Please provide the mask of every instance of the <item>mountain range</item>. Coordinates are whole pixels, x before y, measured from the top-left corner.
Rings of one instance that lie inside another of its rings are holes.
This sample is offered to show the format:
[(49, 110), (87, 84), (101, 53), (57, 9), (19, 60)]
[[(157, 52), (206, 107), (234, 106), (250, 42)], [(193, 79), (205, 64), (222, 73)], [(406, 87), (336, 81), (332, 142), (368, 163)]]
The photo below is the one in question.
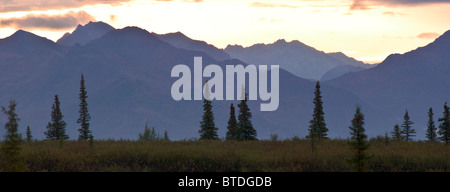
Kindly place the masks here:
[[(363, 64), (365, 63), (348, 57), (344, 54), (340, 52), (336, 53), (326, 53), (295, 40), (287, 43), (283, 38), (271, 44), (256, 44), (245, 48), (239, 45), (230, 45), (225, 48), (224, 51), (234, 58), (236, 58), (250, 64), (261, 65), (273, 65), (275, 64), (297, 76), (302, 78), (316, 80), (325, 80), (337, 77), (351, 71), (359, 71), (370, 68), (374, 65)], [(326, 73), (338, 67), (341, 70), (334, 70), (334, 73), (326, 74)]]
[[(166, 129), (172, 139), (180, 139), (197, 137), (202, 113), (202, 101), (174, 101), (170, 94), (171, 86), (177, 79), (170, 77), (172, 67), (178, 64), (184, 64), (193, 67), (193, 58), (199, 56), (203, 58), (203, 65), (216, 64), (224, 69), (226, 65), (247, 64), (247, 62), (230, 54), (230, 45), (224, 51), (202, 41), (191, 39), (181, 33), (164, 34), (160, 35), (135, 27), (115, 29), (105, 23), (92, 22), (84, 26), (80, 25), (71, 33), (66, 34), (57, 42), (20, 30), (9, 37), (0, 40), (0, 106), (6, 106), (11, 98), (17, 100), (20, 129), (24, 132), (26, 125), (30, 125), (33, 135), (40, 139), (44, 138), (45, 127), (50, 118), (50, 113), (54, 94), (59, 94), (64, 118), (68, 125), (66, 129), (72, 139), (77, 139), (78, 96), (80, 75), (84, 74), (88, 96), (88, 105), (92, 117), (91, 128), (96, 139), (119, 138), (135, 139), (143, 130), (147, 121), (161, 133)], [(428, 46), (400, 55), (392, 55), (380, 64), (372, 68), (343, 74), (322, 82), (322, 89), (326, 122), (328, 126), (330, 137), (348, 138), (348, 127), (353, 116), (355, 105), (361, 105), (362, 111), (366, 116), (366, 128), (370, 137), (390, 132), (395, 123), (400, 123), (406, 108), (410, 113), (419, 139), (423, 138), (426, 121), (427, 107), (434, 107), (436, 115), (441, 115), (443, 102), (449, 101), (450, 43), (449, 31)], [(280, 65), (280, 102), (278, 110), (271, 112), (259, 112), (260, 101), (248, 101), (253, 114), (252, 121), (260, 139), (268, 138), (270, 134), (278, 134), (282, 139), (294, 136), (304, 137), (307, 133), (308, 123), (312, 116), (313, 108), (312, 100), (315, 82), (295, 75)], [(219, 136), (224, 138), (231, 103), (237, 105), (238, 101), (214, 101), (213, 106), (216, 124), (219, 129)], [(366, 65), (353, 60), (340, 53), (323, 53), (317, 61), (357, 63), (353, 66)], [(288, 43), (280, 41), (273, 44), (295, 46), (304, 45), (296, 41)], [(5, 119), (0, 117), (0, 124), (5, 124)], [(331, 68), (350, 65), (342, 64)], [(300, 69), (307, 70), (308, 66), (304, 66)]]

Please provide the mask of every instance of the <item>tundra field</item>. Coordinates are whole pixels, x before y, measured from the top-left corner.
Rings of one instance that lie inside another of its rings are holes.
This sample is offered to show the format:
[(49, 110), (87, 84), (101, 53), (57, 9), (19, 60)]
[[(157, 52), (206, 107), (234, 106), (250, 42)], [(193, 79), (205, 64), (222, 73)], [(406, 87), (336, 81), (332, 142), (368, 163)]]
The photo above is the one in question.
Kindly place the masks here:
[[(281, 141), (246, 141), (242, 142), (224, 141), (157, 141), (145, 142), (125, 140), (97, 140), (92, 143), (88, 141), (35, 141), (22, 144), (22, 155), (26, 161), (27, 171), (40, 172), (126, 172), (350, 172), (355, 170), (349, 160), (354, 154), (349, 145), (347, 140), (341, 140), (335, 139), (322, 141), (316, 145), (316, 150), (312, 152), (309, 139), (292, 139)], [(447, 172), (450, 167), (450, 147), (443, 143), (421, 142), (423, 141), (405, 142), (386, 141), (379, 137), (369, 141), (370, 146), (367, 152), (370, 158), (366, 162), (366, 170), (370, 172)], [(4, 157), (0, 157), (1, 162)]]

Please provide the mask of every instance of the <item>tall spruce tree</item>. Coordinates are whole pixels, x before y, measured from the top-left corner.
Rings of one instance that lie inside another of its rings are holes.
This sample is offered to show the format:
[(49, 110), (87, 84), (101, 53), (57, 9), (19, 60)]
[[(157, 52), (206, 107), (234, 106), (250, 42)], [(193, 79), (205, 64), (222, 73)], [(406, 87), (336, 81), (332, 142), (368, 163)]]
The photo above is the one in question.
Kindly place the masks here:
[(27, 126), (26, 133), (26, 140), (27, 142), (31, 142), (33, 139), (33, 137), (31, 131), (30, 126)]
[(167, 130), (165, 130), (164, 133), (163, 140), (166, 141), (170, 141), (170, 138), (169, 138)]
[(310, 138), (315, 137), (319, 140), (326, 139), (328, 134), (328, 130), (327, 126), (325, 122), (325, 114), (323, 111), (323, 106), (322, 97), (320, 89), (320, 83), (318, 80), (316, 83), (316, 87), (314, 91), (314, 99), (313, 104), (314, 102), (314, 107), (313, 118), (308, 122), (310, 123), (309, 130), (309, 136)]
[(80, 90), (79, 97), (80, 101), (79, 108), (80, 106), (79, 113), (79, 117), (77, 121), (77, 123), (79, 123), (81, 127), (78, 129), (79, 133), (79, 140), (88, 140), (91, 133), (90, 128), (89, 130), (90, 121), (91, 117), (88, 111), (87, 94), (87, 92), (85, 86), (85, 82), (83, 74), (81, 75), (80, 86)]
[(306, 137), (311, 139), (313, 141), (312, 142), (316, 139), (320, 141), (327, 138), (327, 134), (328, 130), (326, 126), (324, 115), (322, 98), (320, 88), (320, 83), (321, 82), (317, 81), (315, 87), (314, 95), (315, 95), (313, 103), (314, 104), (314, 108), (313, 117), (310, 121), (310, 125), (308, 130), (310, 134)]
[(248, 100), (247, 95), (244, 90), (243, 92), (244, 96), (243, 95), (244, 99), (238, 104), (239, 111), (237, 127), (237, 136), (238, 140), (257, 140), (256, 135), (257, 137), (257, 133), (252, 124), (251, 120), (252, 114), (249, 107), (248, 106), (247, 102)]
[(47, 128), (47, 132), (45, 132), (46, 138), (50, 140), (68, 140), (69, 138), (65, 131), (66, 123), (63, 119), (63, 115), (60, 109), (60, 103), (58, 95), (55, 95), (54, 102), (52, 106), (51, 118), (51, 122), (48, 123)]
[(11, 100), (8, 109), (2, 107), (3, 113), (8, 116), (8, 120), (4, 126), (6, 130), (5, 138), (1, 146), (1, 152), (4, 161), (0, 163), (4, 166), (0, 166), (2, 169), (2, 171), (11, 172), (18, 172), (26, 170), (25, 160), (21, 154), (21, 148), (22, 140), (21, 136), (18, 132), (18, 123), (19, 119), (17, 114), (15, 113), (16, 105), (17, 105), (15, 101)]
[(230, 107), (230, 117), (228, 121), (227, 131), (226, 136), (226, 140), (238, 140), (237, 127), (237, 122), (235, 113), (235, 109), (233, 104), (231, 104)]
[(402, 134), (403, 134), (398, 124), (395, 124), (393, 131), (391, 132), (392, 136), (393, 139), (397, 141), (401, 141), (403, 138)]
[(353, 157), (349, 161), (354, 164), (355, 167), (354, 167), (356, 171), (360, 172), (365, 171), (366, 163), (366, 159), (367, 161), (368, 157), (365, 152), (368, 149), (369, 145), (367, 141), (367, 135), (365, 134), (364, 123), (364, 115), (361, 113), (359, 105), (358, 107), (357, 105), (354, 117), (351, 122), (351, 126), (349, 126), (351, 137), (351, 139), (350, 144), (355, 153)]
[(407, 109), (404, 116), (404, 121), (401, 127), (403, 128), (402, 131), (403, 135), (404, 133), (404, 138), (406, 142), (409, 142), (411, 139), (411, 137), (415, 136), (416, 131), (412, 127), (411, 125), (415, 123), (411, 121)]
[(437, 128), (436, 129), (435, 123), (433, 119), (434, 113), (433, 114), (433, 110), (430, 106), (428, 113), (428, 118), (429, 118), (426, 131), (426, 137), (428, 141), (435, 141), (437, 140), (437, 136), (436, 132)]
[(445, 102), (444, 107), (443, 117), (439, 118), (438, 121), (442, 123), (439, 126), (439, 135), (440, 135), (439, 139), (443, 141), (447, 144), (449, 143), (450, 139), (450, 113), (449, 108), (447, 105)]
[(203, 111), (204, 111), (203, 115), (202, 120), (200, 124), (201, 129), (199, 131), (201, 141), (202, 140), (217, 140), (218, 136), (217, 132), (218, 128), (215, 126), (211, 100), (209, 95), (209, 91), (208, 82), (206, 82), (204, 91), (205, 95), (205, 99), (203, 101)]

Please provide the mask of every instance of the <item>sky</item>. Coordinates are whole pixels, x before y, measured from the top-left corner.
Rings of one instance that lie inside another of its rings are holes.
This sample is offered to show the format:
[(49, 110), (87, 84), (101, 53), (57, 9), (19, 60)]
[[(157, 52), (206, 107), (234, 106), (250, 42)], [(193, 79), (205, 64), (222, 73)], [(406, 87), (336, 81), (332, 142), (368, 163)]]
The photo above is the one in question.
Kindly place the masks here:
[(194, 39), (205, 41), (219, 48), (224, 48), (228, 45), (240, 45), (247, 47), (257, 43), (272, 43), (279, 39), (284, 39), (288, 41), (298, 40), (321, 51), (328, 52), (342, 52), (349, 56), (368, 63), (382, 62), (391, 53), (403, 53), (426, 45), (445, 32), (450, 29), (450, 0), (63, 0), (0, 0), (0, 38), (6, 38), (20, 28), (55, 41), (67, 32), (72, 32), (79, 23), (83, 25), (91, 21), (103, 21), (118, 29), (128, 26), (135, 26), (160, 34), (179, 31)]

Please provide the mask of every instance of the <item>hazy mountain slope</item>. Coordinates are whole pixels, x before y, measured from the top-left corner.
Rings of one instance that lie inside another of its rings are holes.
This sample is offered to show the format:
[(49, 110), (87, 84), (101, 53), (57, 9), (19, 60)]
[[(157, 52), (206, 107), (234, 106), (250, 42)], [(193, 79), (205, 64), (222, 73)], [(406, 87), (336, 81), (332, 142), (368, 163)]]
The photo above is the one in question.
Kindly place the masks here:
[(444, 103), (450, 101), (450, 30), (428, 45), (403, 54), (392, 54), (376, 67), (360, 72), (347, 74), (339, 78), (324, 83), (337, 88), (345, 89), (356, 95), (381, 111), (395, 117), (395, 121), (391, 122), (391, 126), (384, 129), (392, 129), (394, 123), (402, 123), (404, 113), (407, 108), (413, 121), (415, 121), (414, 127), (418, 133), (418, 139), (423, 139), (427, 120), (427, 111), (429, 107), (433, 107), (435, 114), (435, 118), (442, 116), (443, 106)]
[(341, 76), (348, 73), (361, 71), (366, 69), (368, 68), (364, 68), (351, 65), (345, 65), (343, 66), (338, 66), (328, 71), (322, 76), (320, 80), (323, 81), (329, 80), (340, 77)]
[(178, 48), (183, 48), (181, 49), (200, 51), (204, 52), (212, 57), (216, 60), (221, 61), (229, 59), (231, 59), (231, 57), (226, 53), (222, 50), (217, 48), (216, 47), (205, 42), (204, 41), (194, 40), (186, 36), (182, 33), (181, 32), (175, 32), (177, 33), (159, 34), (152, 33), (160, 39)]
[(299, 77), (318, 80), (328, 71), (338, 66), (348, 65), (357, 66), (365, 66), (363, 63), (349, 58), (343, 58), (347, 57), (341, 53), (339, 54), (328, 54), (295, 40), (287, 43), (284, 39), (276, 41), (272, 44), (256, 44), (252, 46), (244, 48), (244, 47), (237, 45), (232, 46), (230, 45), (225, 48), (225, 50), (230, 56), (251, 64), (262, 65), (275, 65), (275, 64)]

